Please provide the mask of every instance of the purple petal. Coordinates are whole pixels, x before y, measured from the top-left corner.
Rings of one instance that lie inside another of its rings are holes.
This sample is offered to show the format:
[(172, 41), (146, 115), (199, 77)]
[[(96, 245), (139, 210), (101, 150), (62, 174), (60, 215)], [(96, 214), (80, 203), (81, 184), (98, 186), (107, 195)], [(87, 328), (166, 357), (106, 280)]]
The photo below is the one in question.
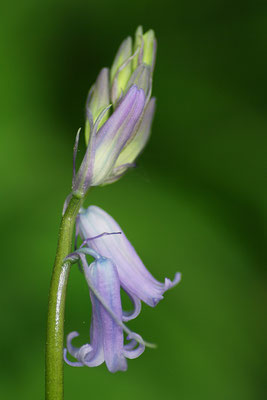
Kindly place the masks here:
[(69, 365), (76, 366), (80, 363), (85, 366), (92, 367), (100, 365), (104, 362), (104, 355), (102, 341), (102, 333), (100, 327), (96, 322), (94, 316), (93, 312), (93, 319), (91, 327), (91, 339), (92, 345), (88, 344), (83, 345), (79, 348), (77, 348), (72, 345), (72, 341), (75, 337), (79, 336), (78, 332), (74, 332), (70, 333), (67, 337), (67, 350), (72, 356), (78, 360), (78, 363), (73, 363), (66, 359), (66, 361)]
[(90, 135), (87, 150), (73, 184), (73, 191), (81, 194), (85, 194), (90, 186), (96, 186), (105, 183), (113, 172), (114, 166), (119, 155), (126, 143), (134, 136), (142, 115), (145, 103), (145, 96), (143, 90), (138, 88), (134, 85), (130, 89), (122, 100), (118, 107), (112, 115), (100, 129), (96, 132), (98, 123), (102, 121), (103, 114), (107, 111), (108, 107), (104, 110), (100, 114)]
[(126, 290), (124, 290), (128, 295), (134, 307), (132, 312), (124, 311), (123, 312), (122, 319), (125, 323), (126, 322), (135, 318), (140, 314), (141, 308), (141, 301), (134, 295)]
[(102, 255), (113, 260), (116, 265), (122, 287), (141, 300), (151, 306), (155, 306), (163, 297), (164, 292), (179, 282), (179, 274), (172, 283), (168, 278), (164, 283), (158, 282), (145, 267), (135, 250), (126, 237), (120, 227), (112, 217), (108, 215), (105, 211), (95, 206), (91, 206), (86, 210), (82, 210), (79, 215), (78, 220), (78, 230), (80, 235), (83, 239), (97, 235), (104, 231), (122, 231), (121, 235), (106, 236), (99, 240), (92, 240), (89, 246)]
[(75, 331), (68, 334), (67, 339), (67, 348), (69, 353), (75, 358), (77, 358), (76, 356), (79, 350), (79, 348), (74, 347), (72, 344), (72, 339), (73, 339), (78, 336), (79, 336), (79, 333)]
[[(97, 135), (96, 148), (99, 148), (103, 142), (111, 140), (115, 138), (123, 136), (122, 142), (127, 141), (131, 135), (132, 130), (139, 118), (142, 113), (144, 105), (144, 91), (140, 89), (135, 85), (133, 85), (122, 100), (120, 104), (116, 110), (98, 133)], [(119, 135), (118, 130), (121, 130)]]
[(137, 130), (136, 134), (129, 144), (126, 145), (120, 154), (116, 162), (115, 166), (115, 170), (119, 169), (120, 173), (122, 173), (121, 168), (127, 163), (133, 163), (134, 161), (144, 149), (149, 139), (151, 131), (151, 127), (154, 115), (155, 109), (155, 98), (152, 98), (145, 109), (144, 115), (141, 123)]
[[(90, 289), (90, 295), (92, 303), (92, 322), (90, 332), (91, 340), (91, 344), (86, 344), (78, 349), (72, 345), (72, 339), (79, 335), (75, 332), (69, 334), (67, 340), (67, 348), (70, 354), (78, 360), (78, 363), (71, 363), (65, 355), (66, 362), (74, 366), (80, 366), (80, 364), (90, 367), (98, 366), (105, 361), (108, 368), (111, 372), (127, 369), (127, 363), (123, 353), (123, 328), (116, 323), (93, 292)], [(95, 261), (88, 267), (85, 256), (81, 255), (82, 265), (83, 263), (86, 278), (90, 284), (94, 286), (97, 291), (119, 320), (122, 320), (122, 312), (120, 296), (120, 287), (118, 275), (116, 268), (111, 261), (103, 258)]]
[(146, 97), (150, 97), (151, 92), (152, 80), (151, 78), (152, 72), (150, 65), (142, 64), (137, 67), (137, 68), (133, 73), (127, 84), (126, 91), (133, 85), (135, 85), (140, 88), (143, 89)]
[(135, 339), (131, 339), (131, 341), (129, 337), (127, 337), (127, 340), (130, 340), (130, 342), (124, 345), (124, 350), (131, 350), (135, 348), (138, 343)]
[(92, 249), (87, 247), (79, 248), (75, 253), (70, 254), (66, 259), (75, 259), (77, 262), (77, 257), (81, 259), (83, 268), (87, 281), (89, 287), (91, 291), (95, 296), (103, 307), (108, 313), (115, 322), (119, 326), (131, 337), (136, 337), (139, 342), (144, 345), (148, 347), (154, 348), (155, 346), (154, 344), (144, 341), (141, 336), (137, 335), (133, 332), (123, 323), (121, 318), (119, 318), (109, 305), (108, 305), (106, 301), (95, 286), (92, 281), (89, 274), (87, 272), (89, 269), (86, 259), (85, 254), (88, 254), (94, 257), (98, 261), (102, 262), (106, 261), (113, 262), (109, 260), (102, 257)]
[[(137, 339), (139, 339), (139, 335), (137, 334), (135, 334), (135, 338), (131, 340), (131, 342), (125, 345), (124, 348), (124, 356), (130, 359), (133, 359), (138, 357), (144, 352), (145, 348), (145, 346), (139, 343), (139, 345)], [(137, 345), (138, 345), (136, 348), (134, 347)]]
[[(117, 325), (117, 324), (93, 293), (91, 292), (90, 294), (93, 306), (93, 322), (97, 322), (100, 327), (96, 330), (99, 335), (101, 330), (103, 344), (104, 356), (105, 361), (108, 368), (111, 372), (115, 372), (119, 370), (127, 370), (127, 364), (124, 356), (123, 355), (123, 328)], [(115, 266), (110, 260), (104, 259), (100, 259), (91, 264), (89, 268), (86, 272), (86, 277), (95, 287), (106, 303), (112, 310), (114, 312), (118, 319), (122, 320), (122, 312), (120, 296), (120, 285), (117, 271)]]
[[(155, 347), (154, 345), (144, 341), (141, 336), (129, 330), (123, 323), (123, 314), (120, 296), (120, 283), (118, 273), (116, 267), (111, 260), (102, 257), (90, 248), (82, 248), (67, 257), (71, 258), (75, 256), (80, 258), (88, 285), (90, 289), (90, 295), (92, 303), (92, 321), (90, 331), (91, 344), (85, 344), (79, 348), (72, 345), (72, 340), (80, 334), (73, 332), (67, 336), (67, 347), (64, 351), (64, 359), (69, 365), (76, 366), (85, 366), (92, 367), (100, 365), (104, 360), (110, 372), (115, 372), (119, 370), (125, 371), (127, 367), (126, 357), (131, 358), (135, 358), (143, 352), (146, 346)], [(140, 301), (132, 293), (128, 293), (134, 305), (134, 311), (129, 315), (125, 317), (128, 320), (135, 317), (140, 311)], [(97, 259), (88, 267), (85, 254), (89, 254)], [(124, 341), (123, 330), (128, 333), (128, 338), (133, 340), (124, 346)], [(67, 359), (67, 348), (71, 355), (78, 360), (76, 362), (72, 362)]]
[(91, 185), (94, 186), (104, 183), (112, 172), (113, 168), (120, 153), (125, 145), (135, 133), (135, 128), (139, 122), (143, 112), (145, 101), (145, 96), (143, 90), (138, 88), (134, 85), (129, 90), (113, 114), (99, 130), (92, 146), (91, 157), (94, 157), (92, 180)]
[(84, 365), (80, 362), (73, 362), (69, 360), (68, 361), (67, 354), (67, 350), (65, 347), (63, 353), (63, 358), (66, 363), (71, 366), (76, 367), (83, 367)]
[(171, 279), (165, 278), (165, 281), (164, 286), (165, 290), (167, 290), (178, 284), (181, 280), (181, 273), (176, 273), (173, 281), (169, 280)]

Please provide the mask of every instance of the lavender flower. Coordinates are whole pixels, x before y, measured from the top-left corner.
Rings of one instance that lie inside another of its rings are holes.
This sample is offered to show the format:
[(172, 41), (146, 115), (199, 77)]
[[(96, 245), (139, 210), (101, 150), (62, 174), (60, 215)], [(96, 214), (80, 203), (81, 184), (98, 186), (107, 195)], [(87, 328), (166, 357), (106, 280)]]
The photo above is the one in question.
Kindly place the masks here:
[[(92, 319), (90, 333), (91, 343), (83, 345), (79, 348), (73, 346), (72, 341), (75, 337), (79, 336), (78, 332), (73, 332), (68, 335), (67, 340), (67, 349), (64, 350), (64, 359), (69, 365), (81, 367), (82, 366), (95, 367), (105, 362), (110, 372), (123, 371), (127, 370), (127, 365), (126, 358), (136, 358), (144, 352), (146, 345), (153, 346), (143, 341), (139, 335), (130, 331), (123, 323), (124, 317), (121, 303), (120, 292), (120, 282), (116, 266), (111, 260), (101, 256), (91, 249), (81, 249), (69, 256), (68, 259), (74, 259), (78, 257), (81, 259), (84, 272), (90, 291), (90, 295), (92, 303)], [(89, 267), (86, 260), (85, 254), (89, 254), (96, 258), (95, 260)], [(128, 334), (127, 340), (131, 340), (128, 344), (124, 344), (123, 330)], [(67, 357), (67, 350), (77, 361), (75, 362), (69, 361)], [(137, 315), (132, 314), (131, 319)], [(130, 319), (129, 315), (126, 319)]]
[(155, 33), (151, 30), (143, 34), (141, 26), (136, 31), (134, 46), (130, 37), (125, 40), (120, 47), (110, 71), (106, 68), (102, 69), (95, 83), (89, 92), (86, 105), (85, 137), (87, 148), (85, 155), (76, 175), (75, 161), (78, 147), (79, 135), (78, 131), (74, 148), (74, 167), (72, 191), (79, 197), (83, 197), (91, 186), (101, 185), (111, 183), (119, 179), (129, 168), (134, 166), (134, 162), (136, 158), (144, 148), (149, 138), (155, 107), (155, 98), (151, 99), (152, 83), (152, 77), (155, 63), (156, 45)]
[[(82, 209), (77, 218), (77, 231), (84, 240), (83, 245), (76, 252), (69, 255), (67, 259), (75, 262), (79, 258), (82, 263), (83, 270), (89, 287), (92, 304), (92, 319), (90, 333), (91, 344), (85, 344), (79, 348), (72, 346), (72, 340), (80, 334), (73, 332), (67, 336), (67, 347), (64, 351), (64, 359), (70, 366), (85, 366), (92, 367), (100, 365), (105, 361), (109, 371), (114, 372), (120, 370), (125, 371), (127, 367), (126, 358), (135, 358), (142, 354), (146, 347), (156, 347), (144, 341), (141, 336), (129, 330), (124, 323), (137, 317), (140, 313), (142, 300), (151, 306), (155, 306), (163, 297), (164, 292), (178, 283), (182, 277), (178, 272), (173, 282), (166, 278), (164, 283), (158, 282), (147, 270), (117, 223), (106, 212), (95, 206), (91, 206), (86, 210)], [(133, 304), (133, 312), (127, 312), (122, 309), (120, 294), (120, 288), (125, 290)], [(89, 267), (86, 259), (87, 253), (96, 259)], [(67, 350), (78, 361), (72, 362), (67, 359)], [(128, 344), (124, 344), (123, 331), (128, 334), (127, 340), (131, 340)]]
[(134, 304), (136, 310), (140, 310), (140, 300), (153, 307), (163, 298), (164, 292), (180, 282), (181, 277), (181, 273), (176, 273), (174, 280), (166, 278), (164, 283), (158, 282), (150, 273), (146, 268), (120, 227), (112, 217), (99, 207), (95, 206), (90, 206), (87, 210), (82, 209), (77, 218), (77, 230), (83, 240), (94, 237), (104, 232), (122, 231), (122, 235), (112, 235), (101, 238), (101, 240), (90, 240), (90, 247), (98, 253), (107, 258), (111, 259), (117, 267), (121, 287), (126, 291), (133, 300)]

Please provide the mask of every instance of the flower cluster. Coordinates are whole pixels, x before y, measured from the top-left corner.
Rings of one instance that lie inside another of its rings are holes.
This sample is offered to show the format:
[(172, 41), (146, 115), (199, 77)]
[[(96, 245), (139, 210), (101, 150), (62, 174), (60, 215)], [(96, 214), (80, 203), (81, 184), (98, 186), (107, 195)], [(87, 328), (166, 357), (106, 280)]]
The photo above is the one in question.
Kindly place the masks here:
[(89, 92), (86, 107), (86, 116), (85, 137), (87, 149), (79, 170), (75, 173), (75, 160), (78, 146), (79, 136), (78, 132), (74, 149), (74, 173), (72, 189), (77, 196), (83, 197), (91, 186), (101, 185), (111, 183), (117, 180), (126, 172), (128, 168), (133, 166), (136, 158), (144, 148), (148, 140), (155, 108), (155, 99), (151, 98), (152, 84), (152, 77), (155, 63), (156, 45), (155, 33), (151, 30), (143, 34), (141, 26), (136, 31), (134, 44), (129, 36), (121, 45), (110, 70), (104, 67), (100, 72), (95, 83)]
[[(84, 273), (89, 287), (92, 304), (92, 319), (90, 333), (90, 344), (86, 344), (79, 348), (72, 346), (72, 339), (78, 336), (78, 332), (69, 333), (67, 340), (67, 348), (64, 353), (65, 362), (73, 366), (86, 366), (90, 367), (97, 366), (105, 361), (109, 371), (114, 372), (127, 369), (126, 358), (135, 358), (142, 354), (146, 346), (153, 346), (143, 340), (141, 336), (129, 330), (124, 323), (138, 316), (141, 310), (141, 300), (153, 307), (163, 298), (164, 292), (180, 282), (181, 276), (178, 272), (173, 281), (166, 278), (164, 283), (158, 282), (145, 267), (135, 250), (115, 220), (103, 210), (95, 206), (90, 206), (87, 210), (82, 209), (77, 218), (77, 232), (84, 241), (82, 247), (68, 257), (68, 259), (81, 260)], [(133, 305), (133, 312), (125, 312), (122, 308), (120, 293), (120, 287), (127, 293)], [(93, 256), (95, 260), (89, 267), (86, 258), (86, 254)], [(78, 361), (72, 362), (67, 359), (67, 350)], [(129, 343), (124, 344), (123, 330), (128, 334)]]

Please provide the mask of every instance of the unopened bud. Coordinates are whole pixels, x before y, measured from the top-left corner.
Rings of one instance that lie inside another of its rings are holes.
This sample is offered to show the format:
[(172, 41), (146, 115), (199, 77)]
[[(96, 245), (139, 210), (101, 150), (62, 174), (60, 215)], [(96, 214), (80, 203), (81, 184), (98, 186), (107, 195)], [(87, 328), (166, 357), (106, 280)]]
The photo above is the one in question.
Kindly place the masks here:
[[(90, 117), (94, 124), (97, 118), (106, 107), (110, 104), (109, 93), (109, 72), (108, 68), (103, 68), (100, 72), (94, 85), (90, 91), (88, 97), (86, 105), (86, 119), (85, 136), (86, 144), (88, 144), (90, 133)], [(98, 125), (99, 129), (109, 117), (109, 113), (107, 111)]]
[(131, 59), (130, 58), (132, 54), (132, 41), (131, 37), (124, 40), (120, 47), (114, 60), (113, 64), (111, 68), (110, 78), (112, 87), (112, 92), (111, 94), (113, 104), (118, 100), (125, 89), (128, 81), (131, 75), (132, 71)]

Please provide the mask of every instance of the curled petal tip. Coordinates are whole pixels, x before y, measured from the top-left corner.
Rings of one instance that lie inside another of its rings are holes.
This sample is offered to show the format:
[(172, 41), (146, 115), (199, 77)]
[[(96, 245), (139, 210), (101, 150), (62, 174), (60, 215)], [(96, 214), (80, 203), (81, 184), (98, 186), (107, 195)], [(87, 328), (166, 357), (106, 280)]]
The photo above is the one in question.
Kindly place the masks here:
[(68, 334), (68, 341), (72, 341), (72, 339), (79, 336), (80, 334), (76, 331), (74, 331)]
[(78, 367), (83, 367), (84, 365), (80, 362), (73, 362), (69, 360), (68, 361), (67, 354), (67, 350), (65, 347), (63, 353), (63, 358), (66, 363), (71, 366)]
[(167, 290), (177, 285), (181, 280), (182, 276), (180, 272), (177, 272), (175, 275), (174, 279), (173, 281), (169, 280), (171, 279), (165, 278), (165, 283), (164, 287), (166, 291)]

